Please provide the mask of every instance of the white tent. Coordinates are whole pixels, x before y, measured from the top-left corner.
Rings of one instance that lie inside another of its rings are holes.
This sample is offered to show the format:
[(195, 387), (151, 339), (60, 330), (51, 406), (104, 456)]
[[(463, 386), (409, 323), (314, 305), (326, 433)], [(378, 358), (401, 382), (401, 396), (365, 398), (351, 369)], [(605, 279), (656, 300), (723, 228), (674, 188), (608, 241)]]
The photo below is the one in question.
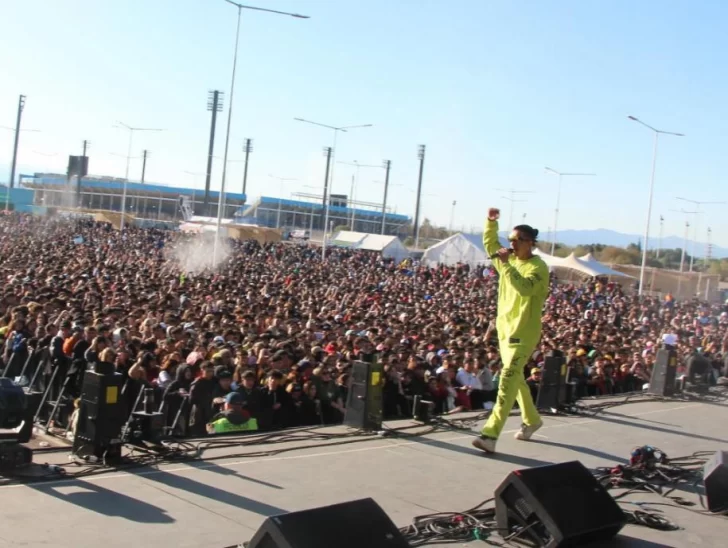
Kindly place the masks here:
[(409, 252), (398, 237), (372, 234), (348, 231), (341, 231), (334, 236), (331, 245), (341, 247), (379, 252), (384, 258), (391, 258), (397, 261), (401, 261), (409, 256)]
[(588, 265), (589, 267), (598, 272), (597, 276), (605, 276), (624, 277), (631, 278), (633, 277), (611, 268), (598, 261), (591, 253), (587, 253), (587, 254), (579, 258), (579, 261)]
[(424, 253), (421, 260), (421, 263), (429, 267), (434, 267), (440, 264), (451, 266), (459, 263), (463, 263), (473, 266), (489, 264), (490, 260), (483, 247), (482, 238), (476, 238), (477, 235), (467, 235), (458, 233), (428, 248)]
[(549, 256), (551, 261), (550, 267), (557, 268), (562, 268), (581, 273), (589, 277), (606, 276), (625, 277), (626, 275), (610, 268), (596, 260), (593, 256), (589, 254), (586, 259), (576, 257), (573, 252), (567, 257), (563, 258), (553, 257)]
[(536, 248), (533, 253), (541, 258), (546, 264), (549, 268), (549, 270), (554, 269), (552, 268), (563, 266), (564, 259), (553, 255), (548, 254)]

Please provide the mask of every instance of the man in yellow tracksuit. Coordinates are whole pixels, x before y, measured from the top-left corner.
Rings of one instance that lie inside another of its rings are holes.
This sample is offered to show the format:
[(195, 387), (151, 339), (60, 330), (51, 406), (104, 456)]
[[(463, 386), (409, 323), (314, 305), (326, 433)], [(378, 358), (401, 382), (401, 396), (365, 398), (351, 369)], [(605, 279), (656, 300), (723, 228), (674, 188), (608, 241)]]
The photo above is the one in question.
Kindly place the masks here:
[(540, 339), (542, 327), (541, 319), (543, 306), (549, 292), (549, 275), (547, 264), (533, 252), (539, 231), (527, 225), (515, 226), (509, 237), (510, 249), (501, 247), (498, 238), (498, 220), (500, 213), (498, 209), (490, 208), (484, 234), (484, 247), (499, 275), (498, 310), (496, 325), (503, 368), (500, 377), (497, 400), (491, 415), (481, 431), (481, 436), (473, 441), (474, 446), (488, 453), (494, 453), (497, 440), (517, 398), (524, 423), (515, 438), (527, 441), (542, 424), (524, 376), (524, 367), (535, 349)]

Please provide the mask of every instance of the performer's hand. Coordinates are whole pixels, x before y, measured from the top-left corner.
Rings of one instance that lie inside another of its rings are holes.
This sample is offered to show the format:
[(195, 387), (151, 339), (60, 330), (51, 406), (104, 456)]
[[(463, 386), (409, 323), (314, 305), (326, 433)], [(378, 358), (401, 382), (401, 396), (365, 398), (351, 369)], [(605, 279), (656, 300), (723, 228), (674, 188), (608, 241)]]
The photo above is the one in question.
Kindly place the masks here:
[(497, 253), (498, 257), (504, 264), (508, 262), (511, 254), (511, 250), (507, 248), (500, 248)]
[(488, 220), (495, 221), (499, 219), (500, 214), (500, 210), (497, 208), (490, 208), (488, 211)]

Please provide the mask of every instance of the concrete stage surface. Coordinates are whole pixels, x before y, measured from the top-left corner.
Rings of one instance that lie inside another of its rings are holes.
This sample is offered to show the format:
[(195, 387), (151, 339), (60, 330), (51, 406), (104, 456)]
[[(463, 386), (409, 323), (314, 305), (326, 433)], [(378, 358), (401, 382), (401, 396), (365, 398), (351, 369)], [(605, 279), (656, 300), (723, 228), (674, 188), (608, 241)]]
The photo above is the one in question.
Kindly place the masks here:
[[(728, 449), (728, 405), (716, 401), (650, 401), (615, 406), (592, 417), (544, 417), (545, 425), (530, 443), (512, 439), (521, 421), (512, 415), (499, 443), (497, 456), (485, 456), (471, 446), (472, 432), (450, 431), (409, 438), (369, 436), (359, 443), (328, 447), (309, 447), (272, 456), (240, 457), (241, 452), (255, 452), (271, 447), (262, 445), (211, 450), (204, 455), (222, 457), (213, 461), (181, 462), (67, 480), (0, 486), (3, 526), (0, 530), (0, 546), (46, 546), (76, 548), (117, 548), (166, 546), (223, 548), (249, 540), (266, 516), (366, 497), (374, 497), (399, 527), (409, 524), (413, 516), (442, 511), (464, 511), (491, 497), (495, 488), (512, 469), (580, 459), (588, 468), (626, 463), (633, 447), (652, 444), (674, 458), (702, 450)], [(655, 506), (685, 529), (671, 533), (627, 525), (612, 546), (725, 547), (728, 543), (728, 518), (701, 515), (679, 508)], [(38, 453), (34, 462), (65, 462), (67, 453)], [(301, 441), (275, 445), (276, 449), (297, 445), (313, 445), (332, 442)], [(633, 495), (629, 500), (661, 500), (657, 495)], [(315, 430), (340, 434), (348, 430), (342, 426)], [(411, 422), (401, 421), (387, 424), (395, 429)], [(474, 540), (466, 546), (487, 546)], [(695, 494), (679, 494), (697, 501)]]

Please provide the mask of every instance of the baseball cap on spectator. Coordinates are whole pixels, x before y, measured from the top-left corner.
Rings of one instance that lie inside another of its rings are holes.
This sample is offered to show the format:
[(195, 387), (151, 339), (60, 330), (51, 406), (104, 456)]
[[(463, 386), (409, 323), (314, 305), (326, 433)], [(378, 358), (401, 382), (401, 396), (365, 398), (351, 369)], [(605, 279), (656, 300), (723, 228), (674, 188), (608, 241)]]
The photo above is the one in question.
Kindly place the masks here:
[(237, 391), (234, 391), (229, 393), (225, 396), (225, 400), (226, 404), (231, 405), (242, 405), (244, 402), (243, 396)]
[(215, 375), (216, 378), (221, 379), (230, 378), (232, 377), (232, 373), (224, 366), (217, 366), (214, 371)]

